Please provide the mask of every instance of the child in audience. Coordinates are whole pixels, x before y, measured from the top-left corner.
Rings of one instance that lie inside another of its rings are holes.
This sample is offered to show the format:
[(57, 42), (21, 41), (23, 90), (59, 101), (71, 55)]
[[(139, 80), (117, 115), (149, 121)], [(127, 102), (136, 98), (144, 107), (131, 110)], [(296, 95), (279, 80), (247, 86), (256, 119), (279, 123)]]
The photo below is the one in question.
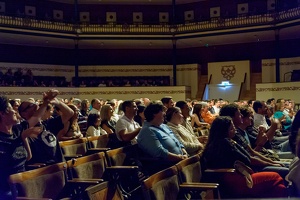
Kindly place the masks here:
[(86, 132), (86, 137), (93, 136), (98, 136), (103, 135), (108, 133), (100, 127), (101, 121), (100, 115), (98, 114), (90, 114), (89, 116), (88, 114), (87, 125), (88, 128)]

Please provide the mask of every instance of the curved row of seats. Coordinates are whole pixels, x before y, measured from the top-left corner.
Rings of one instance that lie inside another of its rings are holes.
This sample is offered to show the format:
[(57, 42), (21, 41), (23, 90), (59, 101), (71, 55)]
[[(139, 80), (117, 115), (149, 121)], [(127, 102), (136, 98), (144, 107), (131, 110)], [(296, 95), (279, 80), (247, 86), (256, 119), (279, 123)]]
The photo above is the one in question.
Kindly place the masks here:
[(218, 189), (218, 184), (208, 184), (200, 183), (201, 175), (200, 156), (196, 155), (173, 165), (163, 170), (150, 175), (145, 174), (140, 170), (141, 166), (137, 165), (135, 161), (138, 150), (137, 144), (136, 145), (109, 150), (80, 157), (73, 158), (68, 161), (12, 175), (9, 180), (12, 188), (18, 188), (18, 193), (14, 194), (19, 197), (57, 199), (65, 198), (74, 199), (113, 199), (113, 197), (117, 199), (178, 199), (197, 196), (198, 199), (205, 197), (219, 198)]

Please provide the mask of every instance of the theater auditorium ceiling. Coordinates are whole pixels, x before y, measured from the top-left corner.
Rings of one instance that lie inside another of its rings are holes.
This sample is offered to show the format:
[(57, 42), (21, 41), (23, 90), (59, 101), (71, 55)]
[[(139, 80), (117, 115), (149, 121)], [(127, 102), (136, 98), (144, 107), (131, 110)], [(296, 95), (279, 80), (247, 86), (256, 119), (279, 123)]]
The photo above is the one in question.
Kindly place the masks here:
[[(152, 5), (170, 5), (174, 2), (171, 0), (77, 0), (78, 4), (135, 4)], [(176, 4), (184, 4), (196, 2), (205, 1), (209, 1), (207, 0), (176, 0)], [(74, 4), (74, 0), (48, 0), (51, 1), (60, 2), (65, 3)]]
[[(73, 49), (75, 44), (74, 38), (78, 39), (78, 45), (79, 49), (171, 49), (173, 45), (172, 34), (166, 35), (158, 35), (146, 34), (142, 35), (136, 34), (124, 34), (90, 35), (82, 33), (74, 33), (70, 34), (56, 33), (45, 31), (27, 30), (5, 27), (0, 27), (0, 44), (6, 44), (21, 45)], [(256, 26), (224, 30), (217, 30), (180, 34), (176, 34), (176, 48), (181, 49), (187, 48), (202, 47), (231, 44), (254, 43), (266, 42), (271, 41), (275, 41), (275, 32), (276, 26), (272, 25), (268, 25), (264, 26)], [(173, 0), (77, 0), (79, 4), (136, 4), (171, 5)], [(279, 40), (300, 39), (300, 19), (294, 21), (292, 26), (283, 25), (280, 29), (279, 34)], [(209, 0), (176, 0), (176, 4), (184, 4), (205, 1), (211, 1)], [(56, 2), (74, 4), (74, 0), (51, 0), (52, 2)]]

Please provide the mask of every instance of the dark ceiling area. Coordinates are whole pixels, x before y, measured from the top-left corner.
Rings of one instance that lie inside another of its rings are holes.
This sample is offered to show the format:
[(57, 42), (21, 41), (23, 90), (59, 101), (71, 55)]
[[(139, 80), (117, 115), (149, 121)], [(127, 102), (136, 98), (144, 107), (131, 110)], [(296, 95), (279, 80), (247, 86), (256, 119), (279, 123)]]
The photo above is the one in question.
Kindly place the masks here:
[[(172, 64), (173, 46), (172, 35), (161, 37), (150, 33), (142, 36), (135, 34), (131, 35), (105, 34), (96, 34), (92, 35), (84, 33), (55, 33), (48, 31), (34, 30), (4, 26), (0, 26), (0, 60), (10, 62), (41, 62), (59, 64), (74, 64), (74, 55), (75, 43), (78, 44), (79, 53), (77, 60), (81, 64)], [(130, 0), (78, 0), (75, 6), (73, 0), (30, 1), (2, 0), (5, 4), (5, 15), (20, 17), (26, 17), (26, 8), (34, 8), (35, 16), (31, 16), (32, 19), (43, 20), (48, 16), (50, 21), (55, 21), (53, 17), (55, 12), (63, 13), (61, 22), (75, 22), (76, 16), (79, 23), (100, 24), (107, 25), (107, 19), (106, 12), (116, 13), (116, 25), (125, 23), (132, 24), (132, 15), (136, 12), (144, 14), (142, 24), (153, 23), (159, 24), (159, 12), (168, 13), (170, 23), (176, 22), (185, 24), (185, 13), (193, 11), (193, 22), (211, 20), (210, 9), (215, 8), (221, 9), (219, 18), (234, 17), (239, 17), (237, 8), (241, 5), (247, 5), (247, 17), (256, 14), (276, 12), (272, 10), (268, 11), (271, 0), (255, 0), (251, 1), (231, 0), (218, 1), (208, 0)], [(276, 38), (277, 36), (281, 47), (280, 52), (281, 57), (299, 56), (299, 47), (294, 44), (299, 44), (300, 36), (300, 18), (287, 23), (275, 24), (267, 26), (255, 26), (235, 28), (228, 30), (215, 30), (195, 32), (190, 34), (176, 34), (176, 54), (178, 63), (201, 63), (226, 60), (239, 60), (244, 59), (257, 60), (267, 58), (274, 58), (275, 54)], [(289, 1), (276, 1), (279, 10), (299, 7), (296, 0)], [(82, 21), (82, 13), (88, 13), (89, 22)], [(171, 19), (175, 12), (176, 20)]]

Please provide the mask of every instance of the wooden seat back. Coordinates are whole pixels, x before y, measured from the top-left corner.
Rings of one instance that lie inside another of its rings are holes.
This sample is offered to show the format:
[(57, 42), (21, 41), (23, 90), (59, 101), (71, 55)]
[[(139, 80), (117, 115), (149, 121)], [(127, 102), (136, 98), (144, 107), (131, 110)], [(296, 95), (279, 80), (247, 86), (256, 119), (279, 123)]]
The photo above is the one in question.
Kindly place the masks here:
[(88, 187), (85, 192), (88, 199), (93, 200), (115, 200), (122, 200), (124, 199), (118, 186), (112, 182), (104, 182), (94, 186)]
[(87, 139), (85, 138), (81, 138), (77, 139), (64, 141), (60, 141), (59, 144), (62, 150), (64, 156), (71, 156), (80, 155), (82, 156), (86, 154), (87, 150)]
[[(65, 173), (67, 166), (65, 162), (55, 164), (40, 168), (11, 175), (10, 174), (9, 181), (12, 189), (15, 197), (42, 198), (57, 199), (66, 195), (65, 184), (66, 186), (66, 177)], [(18, 191), (17, 194), (14, 188)]]
[(87, 137), (88, 143), (88, 147), (91, 148), (107, 148), (108, 146), (109, 139), (109, 135), (108, 134), (104, 134), (106, 135), (94, 136)]
[(175, 165), (171, 167), (166, 169), (152, 175), (148, 178), (142, 182), (142, 187), (143, 191), (144, 199), (149, 200), (172, 200), (177, 199), (179, 193), (178, 172), (178, 171)]
[(179, 162), (175, 165), (177, 167), (179, 174), (180, 180), (181, 182), (194, 183), (199, 183), (201, 180), (202, 176), (200, 160), (200, 154), (199, 156), (198, 154), (183, 160)]
[(104, 152), (100, 152), (87, 156), (80, 157), (78, 158), (74, 158), (71, 160), (67, 161), (68, 168), (70, 177), (68, 178), (71, 179), (75, 178), (86, 179), (100, 179), (102, 178), (104, 173), (107, 166), (106, 158)]
[(130, 160), (130, 159), (134, 159), (138, 157), (138, 148), (137, 144), (133, 145), (132, 145), (115, 149), (114, 149), (107, 151), (106, 152), (107, 157), (109, 166), (118, 166), (131, 165)]

